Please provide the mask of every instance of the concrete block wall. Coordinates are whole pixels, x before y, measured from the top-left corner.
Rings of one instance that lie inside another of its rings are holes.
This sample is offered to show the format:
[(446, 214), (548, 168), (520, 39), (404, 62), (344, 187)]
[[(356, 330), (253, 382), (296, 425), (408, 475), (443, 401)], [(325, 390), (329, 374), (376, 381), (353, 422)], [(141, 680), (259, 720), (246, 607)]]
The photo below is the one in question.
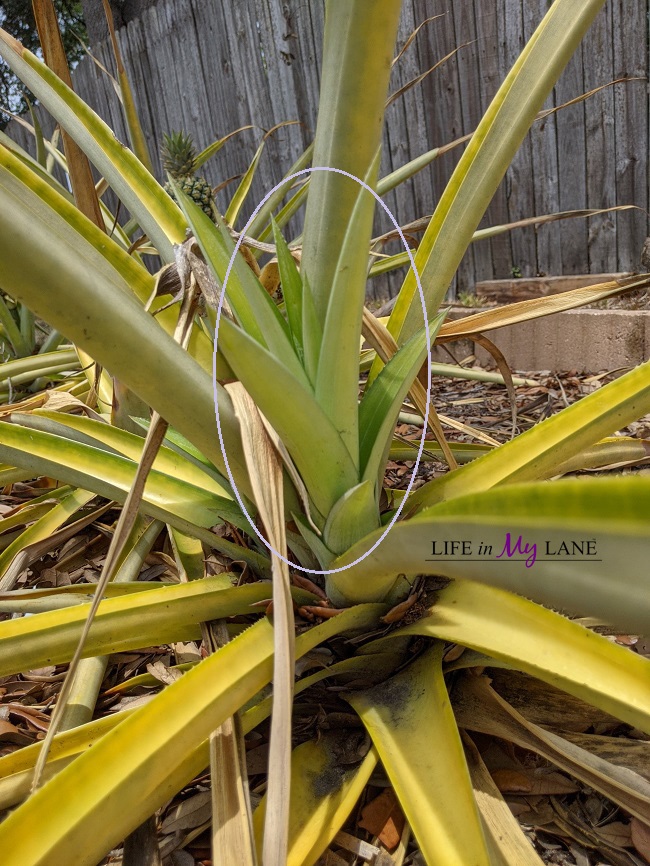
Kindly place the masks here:
[[(562, 371), (573, 370), (591, 373), (637, 366), (650, 358), (650, 311), (579, 309), (557, 314), (533, 321), (485, 332), (485, 336), (501, 350), (512, 369), (526, 371), (543, 370)], [(493, 358), (482, 348), (465, 340), (447, 345), (457, 359), (461, 360), (473, 352), (481, 365), (494, 366)], [(432, 357), (437, 362), (449, 362), (450, 358), (443, 348), (437, 346)], [(451, 310), (449, 317), (455, 319), (470, 315), (476, 310), (456, 309)]]

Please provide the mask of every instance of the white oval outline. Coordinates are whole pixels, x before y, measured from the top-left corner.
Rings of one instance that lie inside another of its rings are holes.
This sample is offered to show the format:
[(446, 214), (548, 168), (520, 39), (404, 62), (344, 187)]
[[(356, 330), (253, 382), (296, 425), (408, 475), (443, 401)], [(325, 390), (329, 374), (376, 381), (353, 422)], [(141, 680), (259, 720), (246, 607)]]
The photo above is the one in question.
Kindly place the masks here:
[[(216, 421), (221, 450), (229, 480), (238, 502), (252, 529), (268, 550), (291, 568), (308, 574), (319, 575), (330, 575), (345, 571), (361, 562), (380, 545), (400, 516), (412, 488), (422, 456), (427, 428), (431, 396), (430, 395), (432, 378), (430, 333), (426, 310), (426, 304), (419, 274), (411, 251), (407, 244), (400, 226), (388, 207), (374, 190), (358, 177), (341, 169), (324, 166), (316, 166), (300, 170), (287, 176), (269, 191), (256, 207), (239, 236), (229, 262), (221, 289), (216, 318), (213, 357), (213, 385)], [(219, 416), (216, 365), (219, 323), (227, 284), (237, 253), (245, 238), (247, 230), (263, 205), (276, 190), (295, 178), (315, 171), (327, 171), (344, 175), (354, 180), (365, 189), (372, 194), (388, 215), (401, 239), (410, 261), (416, 280), (422, 306), (427, 346), (427, 393), (423, 429), (415, 465), (403, 499), (391, 521), (375, 544), (360, 557), (347, 565), (332, 570), (315, 570), (307, 568), (290, 561), (272, 547), (259, 531), (247, 511), (239, 492), (230, 468), (224, 443)]]

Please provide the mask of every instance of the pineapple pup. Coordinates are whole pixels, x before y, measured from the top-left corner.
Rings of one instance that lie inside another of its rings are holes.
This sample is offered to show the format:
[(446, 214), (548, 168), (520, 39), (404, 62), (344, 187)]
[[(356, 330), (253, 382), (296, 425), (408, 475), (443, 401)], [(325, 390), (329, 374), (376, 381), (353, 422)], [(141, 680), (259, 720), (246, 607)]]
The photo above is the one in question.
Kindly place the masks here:
[[(163, 144), (161, 150), (164, 171), (169, 174), (185, 194), (189, 196), (210, 218), (214, 220), (212, 208), (213, 196), (212, 188), (203, 176), (196, 175), (196, 153), (191, 136), (179, 131), (163, 136)], [(176, 200), (170, 184), (166, 182), (165, 189), (172, 198)]]
[[(164, 133), (161, 151), (164, 171), (169, 175), (185, 194), (189, 197), (215, 222), (215, 216), (213, 210), (214, 195), (211, 187), (204, 177), (197, 174), (197, 156), (191, 136), (181, 131), (173, 131), (168, 135)], [(283, 300), (279, 279), (279, 272), (275, 259), (261, 271), (256, 259), (248, 245), (248, 241), (240, 246), (240, 252), (250, 268), (261, 281), (263, 286), (277, 304)], [(177, 299), (181, 290), (176, 267), (172, 265), (164, 269), (160, 274), (155, 294), (173, 294)], [(274, 252), (274, 247), (262, 244), (254, 245), (266, 252)], [(176, 198), (170, 184), (166, 183), (164, 188), (176, 202)], [(234, 238), (238, 236), (231, 229)]]

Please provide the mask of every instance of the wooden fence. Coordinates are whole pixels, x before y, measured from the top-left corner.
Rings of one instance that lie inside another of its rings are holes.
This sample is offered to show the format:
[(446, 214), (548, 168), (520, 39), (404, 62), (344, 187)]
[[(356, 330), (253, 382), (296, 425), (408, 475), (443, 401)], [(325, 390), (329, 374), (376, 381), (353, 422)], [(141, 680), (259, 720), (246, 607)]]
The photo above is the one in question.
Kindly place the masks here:
[[(608, 1), (545, 106), (553, 109), (587, 91), (620, 78), (639, 79), (605, 87), (587, 101), (562, 110), (537, 123), (519, 151), (484, 220), (484, 227), (563, 210), (633, 204), (642, 209), (518, 230), (473, 245), (459, 269), (456, 287), (470, 290), (476, 280), (509, 277), (513, 271), (524, 275), (637, 270), (640, 250), (648, 228), (648, 2)], [(304, 0), (262, 0), (224, 4), (213, 0), (161, 0), (118, 33), (150, 148), (156, 159), (162, 133), (176, 128), (191, 132), (200, 149), (229, 131), (251, 123), (257, 128), (240, 133), (206, 166), (206, 176), (215, 185), (246, 170), (264, 130), (284, 120), (300, 120), (300, 124), (278, 129), (269, 141), (251, 195), (251, 206), (278, 180), (313, 137), (318, 100), (323, 4)], [(404, 0), (398, 49), (417, 26), (432, 17), (395, 66), (390, 89), (394, 91), (447, 57), (425, 80), (395, 101), (388, 109), (382, 172), (387, 172), (435, 146), (443, 145), (472, 131), (506, 73), (548, 7), (550, 0)], [(401, 223), (431, 213), (463, 146), (450, 152), (385, 199)], [(87, 58), (75, 71), (75, 88), (125, 140), (125, 132), (118, 101), (110, 80)], [(108, 47), (100, 44), (94, 53), (108, 68), (114, 66)], [(395, 290), (395, 278), (375, 288), (379, 295)], [(24, 144), (29, 137), (13, 125), (12, 135)], [(218, 198), (223, 208), (227, 192)]]

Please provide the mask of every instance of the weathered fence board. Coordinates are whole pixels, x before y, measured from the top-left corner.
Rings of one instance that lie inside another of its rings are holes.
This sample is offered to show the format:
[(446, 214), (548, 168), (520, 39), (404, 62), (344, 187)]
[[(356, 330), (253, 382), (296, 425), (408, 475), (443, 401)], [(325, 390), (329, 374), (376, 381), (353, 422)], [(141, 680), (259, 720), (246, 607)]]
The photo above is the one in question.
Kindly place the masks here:
[[(616, 180), (616, 197), (621, 201), (640, 203), (646, 199), (648, 187), (648, 100), (647, 83), (648, 73), (647, 48), (643, 35), (648, 33), (648, 10), (645, 4), (629, 3), (624, 0), (611, 0), (613, 16), (613, 78), (632, 77), (644, 79), (631, 85), (617, 85), (613, 88)], [(634, 220), (628, 220), (617, 233), (618, 261), (635, 261), (646, 235), (646, 221), (642, 218)]]
[[(650, 1), (630, 4), (622, 0), (608, 0), (546, 104), (549, 109), (620, 77), (642, 79), (606, 88), (583, 103), (560, 111), (537, 123), (520, 149), (482, 224), (486, 226), (560, 210), (634, 203), (640, 210), (519, 230), (473, 245), (459, 268), (455, 288), (471, 289), (477, 280), (508, 277), (515, 269), (525, 275), (632, 270), (639, 266), (639, 252), (648, 228), (648, 12)], [(215, 185), (244, 173), (264, 133), (280, 121), (298, 120), (301, 124), (281, 127), (268, 140), (245, 214), (275, 184), (312, 139), (316, 124), (324, 3), (301, 0), (258, 0), (254, 3), (218, 3), (214, 0), (159, 0), (118, 33), (148, 143), (159, 172), (158, 153), (162, 134), (176, 128), (191, 132), (199, 149), (231, 130), (250, 124), (256, 128), (239, 133), (205, 168), (206, 177)], [(549, 5), (545, 0), (404, 0), (397, 50), (420, 23), (432, 17), (393, 68), (392, 93), (458, 48), (457, 52), (389, 107), (381, 172), (385, 174), (432, 147), (443, 145), (473, 130), (507, 72)], [(387, 203), (402, 223), (432, 212), (463, 146), (442, 156), (416, 178), (387, 196)], [(76, 89), (116, 131), (122, 141), (127, 136), (113, 83), (88, 59), (74, 73)], [(396, 291), (401, 278), (398, 274), (377, 285), (378, 294)], [(95, 54), (110, 69), (115, 68), (108, 45), (98, 45)], [(9, 131), (22, 145), (33, 149), (28, 134), (14, 123)], [(223, 210), (234, 187), (230, 186), (217, 197)], [(386, 220), (378, 216), (377, 227), (388, 228)], [(46, 132), (54, 126), (44, 119)]]
[[(613, 104), (613, 88), (608, 88), (599, 92), (585, 103), (587, 161), (587, 207), (604, 208), (616, 204), (616, 173)], [(585, 89), (589, 90), (603, 83), (600, 68), (612, 69), (611, 35), (611, 4), (606, 4), (583, 41), (583, 64)], [(609, 213), (590, 219), (588, 241), (590, 266), (596, 271), (605, 272), (616, 266), (616, 222)], [(587, 62), (590, 57), (599, 59), (597, 63)]]
[[(586, 167), (587, 155), (585, 135), (585, 110), (583, 102), (558, 111), (556, 119), (558, 164), (562, 166), (573, 165), (573, 171), (562, 171), (562, 182), (558, 183), (560, 210), (566, 211), (576, 207), (575, 202), (587, 202), (587, 186)], [(588, 269), (587, 251), (588, 229), (588, 220), (570, 220), (562, 223), (559, 243), (563, 273), (575, 273)], [(583, 63), (582, 52), (578, 51), (574, 54), (555, 88), (556, 105), (561, 105), (571, 100), (583, 88)]]

